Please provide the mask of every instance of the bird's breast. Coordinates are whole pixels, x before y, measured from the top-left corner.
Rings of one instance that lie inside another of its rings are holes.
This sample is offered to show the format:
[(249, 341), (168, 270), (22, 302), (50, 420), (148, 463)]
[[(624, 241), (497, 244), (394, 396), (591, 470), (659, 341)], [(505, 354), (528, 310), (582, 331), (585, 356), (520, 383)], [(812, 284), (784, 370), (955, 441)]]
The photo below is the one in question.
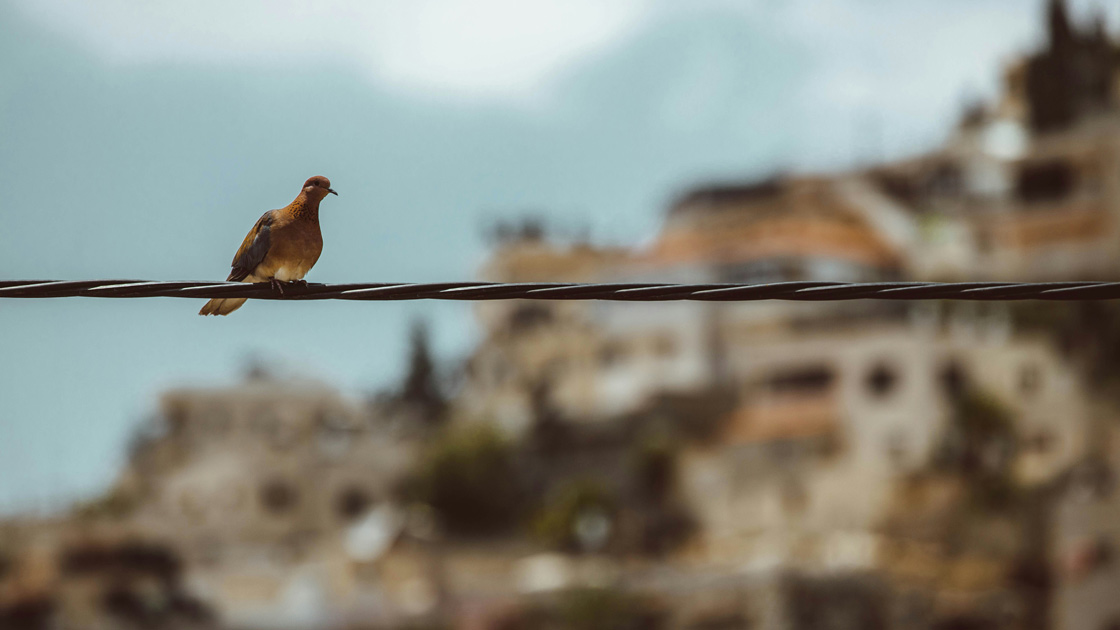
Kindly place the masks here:
[(256, 275), (271, 277), (287, 282), (303, 279), (306, 273), (314, 266), (322, 251), (322, 239), (318, 224), (305, 224), (301, 222), (284, 226), (278, 230), (274, 228), (270, 250), (261, 265)]

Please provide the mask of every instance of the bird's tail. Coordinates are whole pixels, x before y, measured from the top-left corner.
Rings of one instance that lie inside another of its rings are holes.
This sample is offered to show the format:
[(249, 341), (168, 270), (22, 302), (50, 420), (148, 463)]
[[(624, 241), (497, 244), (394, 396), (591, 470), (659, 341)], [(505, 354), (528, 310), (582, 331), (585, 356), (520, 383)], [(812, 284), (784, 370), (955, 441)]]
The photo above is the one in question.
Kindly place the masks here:
[(208, 301), (199, 312), (199, 315), (227, 315), (241, 307), (247, 300), (247, 298), (216, 298)]

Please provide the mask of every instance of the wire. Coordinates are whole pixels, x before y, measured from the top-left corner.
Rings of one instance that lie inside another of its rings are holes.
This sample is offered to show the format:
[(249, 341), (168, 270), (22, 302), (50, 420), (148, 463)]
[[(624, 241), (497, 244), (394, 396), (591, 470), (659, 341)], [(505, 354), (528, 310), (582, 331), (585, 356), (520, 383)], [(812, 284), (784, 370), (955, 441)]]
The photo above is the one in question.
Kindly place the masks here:
[(312, 300), (335, 299), (376, 301), (429, 299), (450, 300), (495, 300), (518, 299), (568, 300), (663, 301), (687, 300), (729, 302), (770, 300), (831, 301), (862, 299), (902, 300), (1120, 300), (1120, 282), (1056, 282), (1034, 283), (982, 282), (956, 283), (906, 282), (849, 283), (841, 282), (782, 282), (755, 284), (729, 283), (693, 284), (623, 283), (592, 284), (582, 283), (502, 283), (480, 282), (424, 283), (287, 284), (281, 286), (282, 293), (267, 283), (143, 281), (139, 280), (101, 280), (67, 281), (17, 280), (0, 282), (0, 298), (45, 298), (78, 297), (129, 298), (153, 297)]

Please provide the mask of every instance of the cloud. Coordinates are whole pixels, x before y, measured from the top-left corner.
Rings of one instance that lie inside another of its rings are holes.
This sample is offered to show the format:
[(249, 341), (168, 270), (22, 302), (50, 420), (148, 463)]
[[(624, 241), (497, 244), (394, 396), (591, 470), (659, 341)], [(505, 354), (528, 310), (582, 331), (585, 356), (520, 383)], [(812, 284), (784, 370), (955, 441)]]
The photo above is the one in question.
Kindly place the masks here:
[(815, 65), (804, 81), (798, 108), (805, 109), (810, 153), (824, 157), (843, 146), (842, 154), (864, 153), (863, 158), (885, 157), (935, 143), (954, 121), (966, 99), (997, 95), (1004, 66), (1013, 58), (1032, 47), (1038, 38), (1042, 13), (1038, 2), (1024, 3), (1019, 0), (919, 0), (905, 3), (876, 0), (792, 0), (774, 13), (773, 20), (793, 39), (813, 43)]
[[(966, 99), (997, 94), (1003, 66), (1014, 56), (1032, 47), (1041, 35), (1044, 0), (693, 0), (686, 4), (669, 0), (391, 0), (197, 0), (187, 3), (170, 0), (14, 0), (26, 13), (116, 63), (172, 62), (309, 67), (325, 62), (358, 68), (375, 83), (407, 94), (453, 102), (530, 106), (555, 103), (568, 75), (586, 70), (650, 32), (694, 17), (718, 14), (750, 26), (759, 36), (687, 53), (697, 57), (689, 77), (672, 77), (674, 93), (662, 106), (663, 118), (683, 132), (701, 125), (700, 118), (728, 119), (720, 113), (730, 108), (753, 111), (727, 83), (738, 66), (771, 62), (763, 57), (803, 51), (809, 68), (797, 76), (799, 90), (784, 95), (783, 116), (796, 122), (797, 147), (790, 147), (789, 156), (806, 155), (817, 165), (847, 164), (858, 152), (863, 159), (889, 157), (938, 143)], [(1106, 6), (1097, 0), (1071, 0), (1075, 14), (1084, 18), (1095, 5), (1109, 12), (1113, 25), (1120, 16), (1120, 4)], [(772, 97), (758, 92), (748, 97), (756, 101)]]
[(646, 0), (470, 0), (355, 1), (351, 0), (197, 0), (187, 3), (170, 0), (15, 0), (25, 13), (68, 36), (84, 42), (100, 55), (116, 63), (144, 63), (174, 61), (210, 63), (316, 63), (329, 57), (357, 64), (388, 85), (423, 93), (471, 99), (524, 100), (538, 96), (546, 79), (569, 64), (623, 38), (642, 22)]

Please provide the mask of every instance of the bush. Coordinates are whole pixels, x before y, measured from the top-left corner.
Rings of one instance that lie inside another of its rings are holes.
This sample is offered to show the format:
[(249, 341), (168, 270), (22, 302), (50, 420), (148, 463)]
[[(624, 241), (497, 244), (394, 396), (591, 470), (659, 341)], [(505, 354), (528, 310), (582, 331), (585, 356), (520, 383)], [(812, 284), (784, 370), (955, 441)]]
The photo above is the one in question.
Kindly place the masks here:
[(115, 488), (101, 496), (79, 504), (74, 509), (75, 516), (80, 519), (95, 519), (100, 518), (119, 519), (131, 515), (140, 505), (140, 499), (135, 492), (130, 492), (121, 488)]
[(970, 501), (974, 506), (984, 509), (1005, 509), (1014, 504), (1018, 497), (1018, 488), (1011, 471), (1016, 448), (1016, 439), (1012, 412), (995, 397), (967, 387), (954, 402), (951, 423), (939, 456), (939, 468), (964, 476), (968, 483)]
[(463, 427), (452, 427), (440, 436), (422, 459), (412, 485), (413, 498), (429, 505), (434, 509), (449, 532), (464, 535), (486, 535), (506, 531), (516, 523), (520, 510), (520, 494), (511, 445), (491, 425), (472, 425)]
[(1097, 391), (1115, 401), (1120, 400), (1120, 363), (1114, 360), (1120, 350), (1120, 304), (1104, 301), (1062, 302), (1031, 301), (1011, 304), (1012, 314), (1016, 326), (1023, 330), (1043, 333), (1050, 337), (1060, 349), (1069, 355), (1077, 358), (1082, 366), (1089, 385)]
[(634, 448), (631, 459), (638, 490), (644, 498), (659, 504), (667, 499), (673, 487), (676, 474), (676, 453), (670, 441), (666, 438), (646, 439)]
[(575, 549), (581, 546), (577, 529), (580, 519), (597, 512), (611, 520), (615, 509), (615, 500), (601, 484), (588, 480), (568, 481), (559, 487), (540, 511), (533, 524), (533, 531), (536, 537), (548, 546), (561, 549)]
[(557, 615), (560, 627), (583, 630), (620, 630), (654, 628), (659, 627), (657, 611), (651, 603), (619, 591), (607, 589), (578, 589), (566, 593), (562, 598)]
[(664, 627), (664, 609), (653, 600), (616, 589), (601, 589), (581, 588), (567, 591), (547, 600), (535, 602), (495, 627), (504, 630), (654, 630)]

